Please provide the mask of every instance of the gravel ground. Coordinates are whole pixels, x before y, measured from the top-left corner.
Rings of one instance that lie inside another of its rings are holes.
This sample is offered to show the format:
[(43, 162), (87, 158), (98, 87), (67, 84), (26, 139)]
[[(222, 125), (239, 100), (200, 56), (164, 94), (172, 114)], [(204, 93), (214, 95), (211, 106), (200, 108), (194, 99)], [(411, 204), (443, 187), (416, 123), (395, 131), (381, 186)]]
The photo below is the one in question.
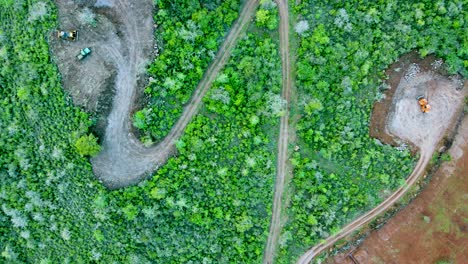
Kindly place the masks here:
[[(450, 79), (429, 71), (425, 72), (414, 71), (420, 67), (415, 66), (410, 66), (408, 73), (401, 81), (397, 89), (393, 102), (393, 107), (394, 111), (390, 114), (387, 126), (388, 132), (404, 140), (412, 143), (419, 147), (421, 152), (433, 152), (435, 144), (441, 140), (450, 124), (456, 116), (457, 111), (464, 99), (462, 87), (456, 79)], [(431, 109), (429, 113), (421, 113), (416, 99), (419, 95), (423, 95), (428, 99)]]

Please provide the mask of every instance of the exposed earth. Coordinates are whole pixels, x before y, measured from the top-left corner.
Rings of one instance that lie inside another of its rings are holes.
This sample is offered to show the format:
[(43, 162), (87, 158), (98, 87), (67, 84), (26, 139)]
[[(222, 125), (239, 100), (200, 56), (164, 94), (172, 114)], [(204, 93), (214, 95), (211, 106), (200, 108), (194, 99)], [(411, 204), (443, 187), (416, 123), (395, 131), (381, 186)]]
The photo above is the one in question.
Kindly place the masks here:
[(354, 264), (350, 254), (359, 264), (384, 263), (436, 263), (443, 260), (453, 263), (465, 263), (468, 258), (468, 225), (466, 221), (468, 217), (468, 198), (466, 192), (468, 185), (466, 178), (468, 174), (468, 116), (465, 117), (461, 124), (456, 137), (448, 152), (453, 159), (448, 162), (444, 162), (434, 174), (426, 188), (405, 208), (392, 218), (380, 229), (372, 232), (358, 248), (354, 248), (338, 255), (328, 261), (329, 263)]
[[(397, 86), (393, 85), (389, 89), (395, 89), (388, 115), (381, 124), (386, 124), (384, 130), (387, 135), (392, 137), (394, 142), (405, 142), (418, 148), (420, 157), (412, 173), (407, 179), (405, 184), (399, 188), (376, 207), (347, 225), (338, 233), (329, 237), (322, 243), (313, 247), (300, 257), (298, 263), (309, 263), (318, 255), (333, 245), (339, 240), (349, 235), (395, 204), (425, 173), (432, 156), (441, 144), (445, 135), (449, 134), (454, 129), (458, 119), (463, 110), (464, 98), (468, 93), (468, 86), (457, 76), (445, 77), (439, 73), (440, 62), (433, 61), (430, 65), (434, 65), (434, 69), (423, 68), (417, 63), (412, 63), (403, 68), (394, 68), (399, 79)], [(416, 98), (419, 94), (428, 97), (432, 107), (430, 113), (421, 113)]]
[[(112, 107), (116, 89), (115, 85), (119, 71), (128, 71), (127, 61), (130, 61), (130, 54), (134, 59), (136, 73), (132, 81), (141, 81), (144, 76), (144, 66), (149, 62), (154, 46), (152, 11), (152, 2), (148, 0), (134, 2), (128, 5), (125, 1), (109, 0), (87, 1), (57, 0), (58, 13), (59, 30), (78, 30), (78, 37), (76, 41), (66, 41), (57, 39), (56, 32), (51, 32), (50, 46), (56, 58), (56, 62), (61, 74), (63, 86), (73, 99), (75, 105), (80, 106), (97, 117), (97, 131), (101, 138), (107, 125), (107, 119)], [(78, 61), (76, 57), (81, 49), (88, 46), (93, 53), (82, 61)]]
[[(438, 143), (453, 123), (454, 119), (458, 118), (457, 114), (464, 101), (463, 83), (455, 76), (450, 79), (430, 70), (421, 71), (419, 64), (413, 63), (408, 68), (397, 88), (394, 96), (392, 105), (393, 111), (390, 112), (387, 123), (387, 131), (405, 142), (410, 142), (420, 148), (421, 156), (428, 154), (431, 155)], [(421, 95), (425, 96), (429, 100), (432, 110), (428, 113), (422, 113), (419, 108), (416, 98)]]

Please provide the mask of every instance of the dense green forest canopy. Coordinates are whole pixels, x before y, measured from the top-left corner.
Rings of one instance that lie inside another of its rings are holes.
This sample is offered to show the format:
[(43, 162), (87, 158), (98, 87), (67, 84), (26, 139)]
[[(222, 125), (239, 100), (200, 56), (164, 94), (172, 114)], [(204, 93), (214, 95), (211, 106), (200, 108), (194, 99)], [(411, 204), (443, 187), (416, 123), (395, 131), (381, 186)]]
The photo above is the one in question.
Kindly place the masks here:
[[(267, 236), (272, 205), (278, 120), (284, 109), (284, 102), (280, 96), (281, 76), (277, 29), (278, 13), (272, 1), (262, 1), (255, 20), (234, 50), (231, 58), (204, 99), (204, 105), (177, 143), (178, 154), (156, 172), (152, 179), (116, 192), (107, 190), (94, 178), (87, 156), (99, 150), (88, 130), (92, 123), (88, 115), (74, 106), (61, 88), (60, 77), (50, 55), (46, 38), (56, 26), (57, 11), (53, 0), (0, 0), (0, 263), (260, 263)], [(445, 59), (449, 71), (467, 76), (468, 58), (467, 14), (463, 12), (463, 1), (303, 1), (290, 1), (297, 54), (295, 73), (298, 100), (293, 107), (293, 114), (300, 116), (295, 128), (300, 151), (294, 153), (290, 161), (295, 172), (291, 185), (291, 206), (287, 208), (288, 220), (280, 239), (279, 263), (291, 263), (308, 247), (340, 229), (342, 225), (376, 204), (401, 184), (412, 168), (415, 158), (406, 150), (400, 151), (368, 137), (368, 124), (372, 103), (381, 97), (382, 71), (404, 53), (416, 48), (422, 56), (432, 53)], [(153, 79), (145, 90), (149, 104), (136, 113), (133, 120), (145, 143), (161, 140), (177, 119), (238, 13), (241, 2), (237, 0), (215, 1), (155, 1), (156, 39), (161, 48), (159, 55), (149, 67), (148, 73)]]
[(155, 21), (158, 25), (156, 33), (156, 41), (160, 51), (148, 70), (151, 80), (145, 91), (147, 98), (147, 106), (135, 113), (133, 125), (141, 131), (141, 140), (148, 145), (165, 137), (182, 113), (184, 104), (187, 103), (209, 64), (215, 56), (225, 34), (238, 16), (240, 5), (239, 0), (215, 1), (208, 1), (165, 0), (157, 1)]

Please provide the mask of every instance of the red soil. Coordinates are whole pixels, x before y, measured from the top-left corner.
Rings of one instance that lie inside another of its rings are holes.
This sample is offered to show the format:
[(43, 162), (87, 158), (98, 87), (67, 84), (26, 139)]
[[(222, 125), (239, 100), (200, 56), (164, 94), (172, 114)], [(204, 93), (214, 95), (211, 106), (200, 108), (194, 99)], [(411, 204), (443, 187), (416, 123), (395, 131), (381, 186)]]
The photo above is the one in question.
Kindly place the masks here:
[[(429, 264), (444, 260), (454, 263), (468, 263), (468, 237), (467, 232), (468, 220), (468, 198), (467, 194), (468, 186), (468, 118), (466, 116), (459, 129), (458, 134), (449, 152), (454, 159), (441, 165), (420, 195), (405, 208), (399, 212), (380, 229), (372, 232), (359, 247), (345, 253), (340, 254), (331, 259), (328, 263), (357, 263), (361, 264), (374, 263), (414, 263)], [(354, 261), (349, 256), (351, 251)]]

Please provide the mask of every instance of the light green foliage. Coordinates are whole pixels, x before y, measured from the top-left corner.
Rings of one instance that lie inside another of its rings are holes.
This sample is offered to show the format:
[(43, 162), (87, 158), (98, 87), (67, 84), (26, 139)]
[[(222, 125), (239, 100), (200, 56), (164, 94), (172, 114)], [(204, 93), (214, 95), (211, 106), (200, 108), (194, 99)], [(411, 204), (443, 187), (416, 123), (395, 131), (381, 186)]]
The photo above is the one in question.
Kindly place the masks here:
[(279, 23), (278, 16), (278, 12), (275, 1), (270, 0), (264, 0), (260, 1), (260, 8), (257, 10), (256, 15), (256, 22), (257, 26), (261, 27), (265, 27), (269, 29), (269, 30), (273, 30), (277, 28)]
[(139, 129), (143, 129), (147, 127), (146, 121), (146, 112), (148, 111), (142, 110), (138, 111), (137, 111), (134, 116), (133, 123), (134, 126)]
[(453, 262), (449, 260), (440, 260), (435, 263), (436, 264), (453, 264)]
[(441, 161), (448, 162), (446, 161), (451, 161), (452, 159), (449, 153), (443, 153), (441, 156)]
[(97, 142), (97, 138), (92, 134), (88, 134), (90, 135), (85, 135), (81, 137), (76, 141), (75, 146), (79, 154), (83, 156), (94, 156), (100, 152), (101, 148)]
[(259, 9), (256, 13), (256, 22), (260, 25), (266, 25), (270, 17), (270, 12), (267, 10), (263, 9)]
[(431, 222), (431, 218), (428, 216), (424, 215), (423, 217), (423, 221), (428, 224), (429, 223)]
[[(90, 163), (77, 152), (77, 136), (82, 135), (83, 155), (94, 153), (96, 140), (87, 129), (91, 123), (89, 117), (71, 104), (62, 91), (56, 67), (52, 64), (45, 38), (56, 26), (56, 8), (52, 0), (0, 1), (0, 191), (0, 263), (260, 263), (269, 225), (273, 192), (278, 116), (284, 114), (284, 101), (279, 95), (281, 84), (281, 66), (276, 42), (262, 28), (252, 28), (233, 51), (231, 60), (218, 77), (205, 98), (201, 111), (192, 121), (177, 144), (179, 153), (158, 170), (152, 178), (138, 185), (115, 191), (106, 190), (93, 176)], [(294, 9), (302, 21), (297, 58), (296, 86), (299, 98), (305, 98), (298, 111), (301, 117), (296, 130), (301, 149), (290, 158), (294, 170), (292, 202), (288, 209), (289, 219), (280, 240), (279, 263), (291, 262), (308, 247), (339, 231), (343, 224), (383, 200), (382, 191), (394, 189), (403, 184), (414, 163), (408, 152), (400, 152), (389, 146), (382, 146), (368, 136), (368, 120), (383, 70), (405, 52), (414, 49), (436, 54), (446, 60), (450, 72), (458, 71), (466, 76), (467, 57), (465, 23), (459, 1), (395, 1), (391, 2), (319, 1), (303, 1)], [(156, 1), (160, 55), (148, 69), (154, 79), (145, 90), (150, 97), (150, 106), (136, 113), (133, 120), (148, 144), (164, 136), (176, 120), (217, 49), (224, 34), (237, 16), (239, 1)], [(269, 1), (261, 1), (261, 9), (268, 10), (271, 19), (276, 9)], [(40, 12), (33, 22), (28, 20), (32, 10)]]
[(317, 99), (314, 98), (310, 100), (305, 106), (304, 112), (309, 115), (313, 114), (314, 112), (319, 111), (323, 109), (323, 104), (322, 106), (321, 102)]

